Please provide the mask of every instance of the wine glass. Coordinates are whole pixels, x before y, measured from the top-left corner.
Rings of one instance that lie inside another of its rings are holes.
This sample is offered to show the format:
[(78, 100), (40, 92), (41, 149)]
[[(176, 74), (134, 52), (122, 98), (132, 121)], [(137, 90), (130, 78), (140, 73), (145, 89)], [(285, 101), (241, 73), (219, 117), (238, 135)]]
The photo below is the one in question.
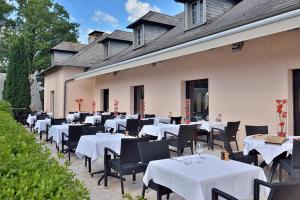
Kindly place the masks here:
[(196, 151), (199, 155), (200, 156), (202, 155), (200, 154), (204, 152), (204, 145), (199, 142), (196, 146)]

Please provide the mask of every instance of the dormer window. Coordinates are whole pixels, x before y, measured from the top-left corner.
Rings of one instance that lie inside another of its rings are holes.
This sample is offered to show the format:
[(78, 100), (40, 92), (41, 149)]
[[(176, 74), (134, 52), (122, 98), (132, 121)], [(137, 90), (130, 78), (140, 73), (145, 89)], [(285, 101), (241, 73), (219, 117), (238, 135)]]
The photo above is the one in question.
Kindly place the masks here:
[(105, 45), (103, 46), (104, 50), (104, 60), (109, 58), (109, 41), (103, 44)]
[(134, 37), (135, 47), (139, 47), (143, 45), (144, 45), (144, 26), (142, 25), (138, 27), (134, 30), (135, 39)]
[(186, 30), (203, 24), (206, 23), (206, 0), (197, 0), (193, 1), (187, 2), (185, 4), (185, 28)]

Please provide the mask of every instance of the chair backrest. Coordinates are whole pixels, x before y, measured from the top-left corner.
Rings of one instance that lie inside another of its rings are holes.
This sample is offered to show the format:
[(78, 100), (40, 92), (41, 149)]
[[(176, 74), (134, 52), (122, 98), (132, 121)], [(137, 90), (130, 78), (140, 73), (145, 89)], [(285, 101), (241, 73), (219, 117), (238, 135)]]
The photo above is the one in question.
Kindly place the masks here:
[(76, 112), (69, 112), (69, 114), (74, 114)]
[(101, 121), (100, 125), (103, 126), (104, 126), (105, 123), (107, 119), (114, 119), (114, 116), (112, 115), (102, 115), (101, 117)]
[(268, 134), (268, 126), (258, 126), (246, 125), (245, 128), (246, 132), (246, 136), (249, 136), (259, 134)]
[(229, 158), (232, 159), (233, 153), (232, 146), (231, 148), (230, 140), (229, 140), (227, 135), (225, 133), (224, 142), (223, 140), (225, 150), (229, 153)]
[(36, 118), (36, 120), (44, 120), (45, 119), (50, 117), (47, 115), (37, 115)]
[(148, 142), (150, 138), (146, 137), (141, 137), (143, 138), (125, 138), (121, 139), (121, 149), (120, 154), (121, 156), (120, 161), (121, 165), (124, 164), (132, 163), (136, 163), (140, 162), (140, 158), (138, 146), (138, 143), (143, 142)]
[(83, 130), (83, 135), (94, 135), (99, 132), (103, 132), (101, 133), (105, 132), (105, 127), (103, 126), (98, 126), (96, 127), (84, 127)]
[(117, 114), (121, 115), (126, 116), (127, 113), (125, 112), (120, 112)]
[(300, 184), (299, 182), (295, 183), (295, 182), (293, 183), (274, 183), (272, 184), (270, 193), (268, 197), (268, 200), (299, 200), (300, 194)]
[(126, 126), (126, 131), (128, 131), (128, 135), (136, 137), (138, 136), (139, 128), (138, 130), (139, 124), (139, 120), (137, 119), (127, 119)]
[(145, 120), (139, 120), (139, 129), (142, 129), (144, 125), (153, 125), (154, 123), (154, 119), (149, 119)]
[(69, 126), (68, 135), (68, 141), (71, 142), (79, 142), (80, 137), (83, 135), (83, 126), (79, 125), (71, 125)]
[(138, 146), (140, 158), (142, 163), (147, 164), (151, 161), (156, 160), (166, 159), (170, 158), (170, 155), (169, 144), (167, 140), (161, 140), (163, 141), (144, 142), (142, 142), (138, 143)]
[(292, 169), (296, 170), (300, 170), (300, 140), (294, 140), (293, 143), (292, 158)]
[(54, 125), (61, 125), (62, 123), (66, 123), (66, 119), (65, 118), (57, 119), (52, 118), (51, 121), (51, 126)]
[(87, 113), (80, 113), (79, 116), (79, 120), (80, 122), (84, 122), (87, 115), (88, 116), (92, 114)]
[(145, 114), (145, 118), (147, 119), (148, 118), (155, 118), (155, 114)]
[(237, 133), (239, 129), (238, 130), (240, 123), (240, 121), (236, 121), (238, 122), (228, 122), (226, 127), (225, 128), (225, 132), (227, 136), (229, 141), (230, 141), (234, 138), (236, 138)]
[(173, 124), (175, 121), (175, 124), (181, 124), (182, 116), (178, 116), (180, 117), (171, 117), (171, 119), (170, 123)]
[(184, 145), (188, 142), (191, 141), (195, 140), (194, 139), (196, 128), (198, 126), (194, 125), (180, 125), (178, 136), (178, 142), (180, 145)]

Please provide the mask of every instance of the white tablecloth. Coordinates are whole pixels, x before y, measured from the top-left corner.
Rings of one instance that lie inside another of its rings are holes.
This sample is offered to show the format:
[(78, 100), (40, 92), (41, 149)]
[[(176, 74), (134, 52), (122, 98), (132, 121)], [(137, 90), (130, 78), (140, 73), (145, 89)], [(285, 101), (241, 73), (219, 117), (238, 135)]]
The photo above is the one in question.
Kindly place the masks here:
[[(116, 118), (114, 119), (110, 119), (106, 120), (105, 124), (103, 125), (107, 128), (114, 128), (115, 133), (118, 129), (118, 124), (122, 124), (120, 125), (126, 126), (126, 121), (128, 120), (124, 119)], [(120, 127), (120, 130), (126, 130), (122, 127)]]
[(37, 120), (37, 123), (36, 121), (34, 129), (39, 133), (47, 130), (47, 125), (51, 125), (51, 119), (46, 119), (44, 120)]
[(129, 136), (125, 136), (124, 134), (118, 134), (100, 133), (96, 135), (94, 135), (82, 136), (80, 139), (76, 149), (76, 154), (79, 158), (83, 158), (85, 156), (90, 157), (92, 161), (96, 160), (98, 156), (104, 156), (104, 148), (106, 147), (110, 148), (116, 152), (119, 153), (120, 151), (121, 139), (124, 138), (128, 137), (129, 139)]
[(88, 123), (93, 125), (97, 122), (95, 121), (101, 121), (101, 116), (99, 115), (95, 115), (93, 116), (87, 116), (85, 119), (85, 123)]
[(53, 137), (53, 140), (58, 144), (60, 144), (62, 141), (62, 134), (63, 132), (67, 134), (65, 135), (68, 135), (68, 129), (70, 124), (65, 124), (61, 125), (52, 125), (49, 130), (48, 133), (49, 138), (52, 137)]
[(75, 118), (79, 118), (80, 113), (72, 113), (74, 114), (69, 114), (66, 116), (66, 120), (71, 122), (75, 120)]
[(201, 124), (201, 127), (200, 128), (209, 132), (211, 132), (212, 128), (216, 128), (224, 130), (227, 125), (227, 123), (221, 122), (216, 122), (204, 121), (201, 121), (197, 122), (197, 124)]
[(281, 145), (266, 144), (264, 140), (265, 139), (256, 139), (252, 137), (254, 136), (249, 136), (245, 138), (244, 143), (244, 155), (248, 155), (248, 154), (251, 150), (255, 150), (258, 151), (266, 163), (269, 164), (273, 161), (273, 159), (284, 152), (292, 153), (293, 143), (293, 139), (298, 137), (296, 137), (290, 136), (288, 141)]
[(29, 125), (29, 126), (33, 125), (36, 120), (36, 115), (29, 115), (26, 121)]
[[(150, 162), (143, 179), (144, 182), (147, 186), (150, 180), (152, 180), (156, 183), (167, 187), (187, 200), (210, 200), (212, 188), (216, 188), (228, 193), (241, 200), (253, 199), (253, 183), (256, 178), (266, 181), (265, 175), (262, 169), (258, 167), (230, 160), (231, 161), (223, 161), (219, 158), (211, 155), (200, 155), (206, 159), (200, 159), (198, 155), (181, 157)], [(191, 165), (185, 165), (183, 159), (189, 159), (193, 157)], [(196, 163), (200, 160), (201, 163)], [(174, 159), (181, 159), (180, 161)], [(198, 157), (198, 159), (194, 158)]]
[(158, 124), (156, 125), (144, 125), (142, 129), (139, 134), (139, 137), (141, 137), (145, 135), (149, 135), (158, 137), (158, 140), (161, 140), (164, 136), (164, 132), (166, 131), (172, 133), (176, 135), (178, 135), (180, 125), (168, 124)]

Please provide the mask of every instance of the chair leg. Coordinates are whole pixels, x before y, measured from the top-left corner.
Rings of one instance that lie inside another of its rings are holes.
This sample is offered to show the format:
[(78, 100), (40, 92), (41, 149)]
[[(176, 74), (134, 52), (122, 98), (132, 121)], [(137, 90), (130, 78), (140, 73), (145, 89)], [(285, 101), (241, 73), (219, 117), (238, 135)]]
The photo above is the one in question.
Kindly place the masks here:
[(87, 156), (85, 156), (85, 167), (87, 167)]
[(171, 199), (170, 198), (170, 194), (168, 192), (167, 196), (167, 200)]
[(237, 151), (239, 151), (239, 147), (238, 146), (237, 140), (235, 138), (236, 148), (237, 146)]
[(71, 151), (69, 147), (68, 150), (68, 159), (70, 163), (70, 155)]
[(157, 194), (157, 200), (161, 200), (162, 198), (160, 191), (158, 189)]
[(121, 188), (122, 196), (124, 194), (124, 190), (123, 179), (122, 173), (120, 171), (120, 178)]
[(136, 178), (136, 174), (137, 173), (133, 172), (133, 184), (135, 184)]
[(40, 141), (42, 138), (42, 132), (40, 132)]
[(145, 196), (146, 187), (145, 184), (143, 184), (142, 195), (143, 199)]
[(191, 153), (193, 156), (193, 145), (191, 145), (190, 149), (191, 147)]

